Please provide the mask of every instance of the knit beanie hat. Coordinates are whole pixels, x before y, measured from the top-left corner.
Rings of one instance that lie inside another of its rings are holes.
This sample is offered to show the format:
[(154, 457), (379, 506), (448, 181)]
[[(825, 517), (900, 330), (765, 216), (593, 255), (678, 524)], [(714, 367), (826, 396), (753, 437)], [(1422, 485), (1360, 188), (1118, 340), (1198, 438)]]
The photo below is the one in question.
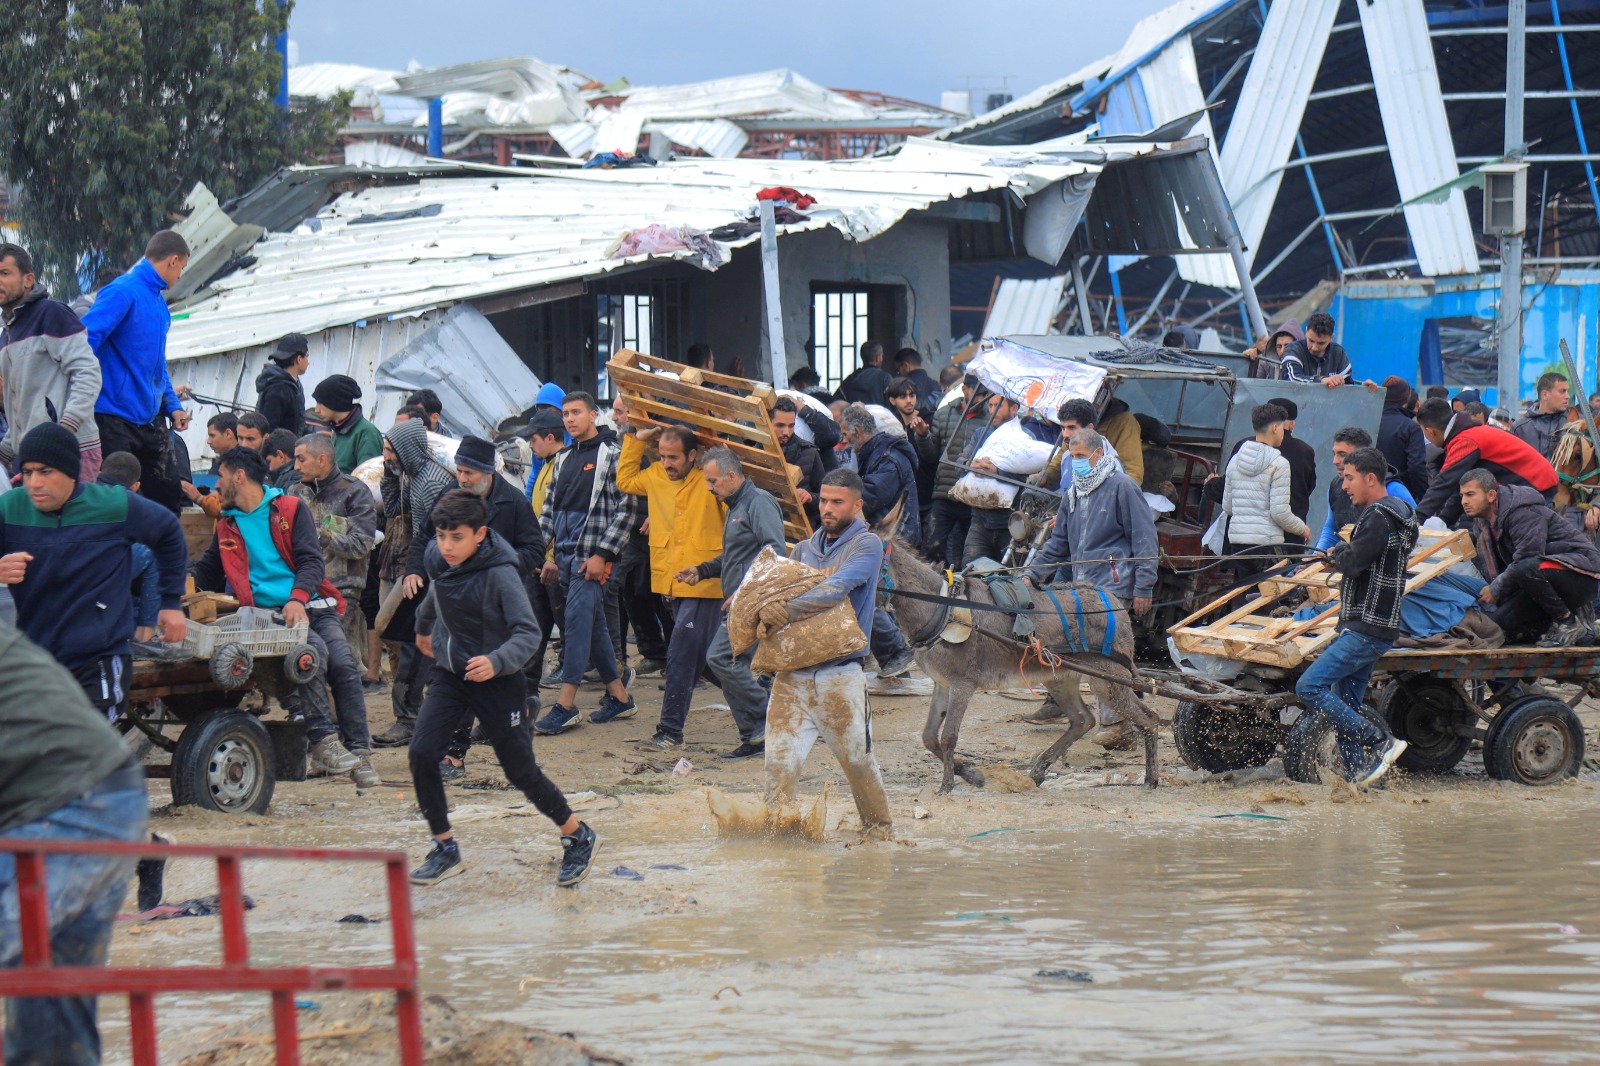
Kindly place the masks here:
[(488, 441), (476, 436), (469, 435), (462, 438), (454, 458), (458, 467), (463, 466), (485, 473), (494, 473), (496, 453), (494, 446)]
[(362, 394), (359, 384), (352, 378), (346, 375), (331, 375), (318, 384), (313, 391), (313, 399), (333, 412), (346, 412), (351, 411)]
[(19, 445), (16, 456), (16, 463), (19, 468), (28, 463), (38, 463), (69, 475), (75, 481), (79, 479), (81, 468), (80, 450), (77, 438), (71, 431), (56, 423), (48, 422), (37, 426), (26, 434)]
[(1399, 376), (1391, 375), (1384, 380), (1385, 396), (1385, 404), (1394, 404), (1404, 407), (1409, 403), (1413, 396), (1413, 391), (1409, 383)]

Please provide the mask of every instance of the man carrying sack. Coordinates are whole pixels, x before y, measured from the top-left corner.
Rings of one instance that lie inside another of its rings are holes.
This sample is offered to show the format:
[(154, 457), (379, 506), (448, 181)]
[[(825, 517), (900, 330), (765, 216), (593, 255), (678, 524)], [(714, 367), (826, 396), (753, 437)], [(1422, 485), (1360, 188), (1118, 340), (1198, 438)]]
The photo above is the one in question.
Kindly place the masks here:
[[(821, 530), (793, 547), (789, 558), (822, 573), (819, 582), (797, 596), (755, 576), (753, 568), (729, 609), (729, 632), (736, 654), (742, 654), (753, 636), (764, 643), (753, 664), (760, 671), (769, 645), (787, 644), (776, 671), (768, 709), (766, 739), (766, 803), (775, 810), (795, 805), (799, 772), (819, 735), (843, 767), (858, 809), (863, 835), (892, 838), (892, 823), (879, 767), (873, 754), (863, 665), (884, 545), (863, 520), (862, 481), (853, 471), (838, 469), (824, 476), (819, 495)], [(785, 628), (840, 607), (852, 612), (856, 629), (845, 634), (843, 655), (838, 640), (800, 642)], [(804, 648), (822, 649), (835, 657), (819, 660)]]

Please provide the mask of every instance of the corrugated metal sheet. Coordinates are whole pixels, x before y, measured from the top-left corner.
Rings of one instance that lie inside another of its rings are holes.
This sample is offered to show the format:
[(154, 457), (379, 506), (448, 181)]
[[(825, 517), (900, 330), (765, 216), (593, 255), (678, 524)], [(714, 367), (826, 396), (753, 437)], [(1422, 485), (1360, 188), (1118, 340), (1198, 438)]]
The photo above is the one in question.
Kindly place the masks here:
[(751, 116), (865, 120), (874, 117), (875, 109), (867, 104), (821, 86), (791, 70), (782, 69), (679, 85), (633, 87), (620, 94), (600, 90), (598, 95), (624, 97), (627, 107), (655, 120), (747, 117)]
[(715, 158), (732, 158), (738, 156), (748, 142), (748, 134), (735, 124), (722, 118), (692, 121), (653, 122), (647, 125), (647, 130), (660, 132), (676, 145), (699, 150)]
[[(1361, 0), (1357, 4), (1389, 151), (1402, 200), (1410, 199), (1458, 177), (1460, 173), (1441, 90), (1423, 0)], [(1454, 189), (1445, 203), (1406, 206), (1405, 217), (1421, 272), (1431, 276), (1478, 272), (1479, 263), (1463, 193)]]
[(372, 107), (377, 101), (378, 94), (395, 93), (397, 72), (351, 64), (333, 63), (313, 63), (293, 66), (288, 69), (289, 92), (291, 97), (330, 99), (348, 89), (356, 95), (355, 106)]
[[(450, 125), (478, 128), (486, 126), (547, 127), (552, 124), (584, 119), (590, 109), (576, 90), (578, 79), (568, 68), (552, 65), (531, 57), (509, 57), (408, 73), (395, 78), (399, 93), (421, 99), (441, 98), (444, 121)], [(425, 115), (418, 120), (418, 125), (427, 125)]]
[(1253, 262), (1281, 185), (1284, 164), (1289, 159), (1341, 0), (1299, 0), (1272, 4), (1238, 98), (1238, 104), (1219, 158), (1219, 170), (1237, 217), (1249, 261)]
[(431, 388), (440, 396), (446, 427), (456, 437), (469, 433), (486, 437), (504, 421), (533, 406), (541, 382), (478, 309), (464, 303), (450, 308), (431, 329), (414, 338), (402, 351), (379, 364), (376, 378), (378, 391), (405, 394), (423, 388)]
[(1107, 92), (1123, 78), (1136, 72), (1190, 28), (1238, 2), (1240, 0), (1179, 0), (1174, 4), (1143, 19), (1134, 26), (1122, 48), (1108, 60), (1108, 72), (1104, 78), (1086, 86), (1071, 102), (1075, 109), (1082, 109)]
[[(993, 150), (912, 139), (894, 156), (834, 162), (753, 160), (689, 160), (648, 167), (606, 170), (500, 172), (489, 176), (434, 179), (344, 194), (291, 233), (270, 235), (251, 250), (257, 261), (183, 306), (188, 315), (172, 325), (168, 357), (177, 360), (265, 344), (288, 332), (309, 333), (359, 320), (411, 313), (467, 299), (596, 275), (651, 258), (609, 259), (613, 244), (629, 230), (656, 223), (708, 231), (749, 216), (758, 190), (777, 184), (802, 189), (820, 201), (806, 222), (783, 228), (790, 232), (833, 226), (849, 240), (862, 241), (883, 233), (909, 212), (977, 192), (1007, 188), (1023, 198), (1067, 177), (1097, 172), (1107, 159), (1130, 158), (1151, 150), (1151, 146), (1125, 145), (1074, 149), (1071, 158), (1032, 155), (1022, 161), (995, 161)], [(437, 212), (376, 223), (361, 219), (436, 208)]]
[(408, 148), (381, 141), (357, 141), (345, 144), (343, 149), (346, 164), (375, 167), (404, 167), (426, 164), (427, 157), (423, 154)]
[(1002, 279), (984, 326), (983, 337), (993, 337), (1026, 334), (1046, 334), (1061, 305), (1063, 292), (1067, 281), (1065, 275), (1038, 279)]

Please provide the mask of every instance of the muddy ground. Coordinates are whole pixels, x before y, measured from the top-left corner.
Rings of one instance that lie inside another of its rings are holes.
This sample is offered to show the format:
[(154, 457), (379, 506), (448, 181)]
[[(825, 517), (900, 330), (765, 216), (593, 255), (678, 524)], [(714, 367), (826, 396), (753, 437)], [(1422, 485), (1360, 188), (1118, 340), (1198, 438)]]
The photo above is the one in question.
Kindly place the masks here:
[[(674, 775), (674, 757), (634, 750), (654, 730), (661, 681), (638, 681), (639, 717), (535, 741), (540, 762), (566, 793), (592, 793), (579, 808), (603, 839), (591, 878), (574, 890), (553, 884), (559, 849), (554, 829), (507, 788), (486, 745), (472, 749), (465, 783), (449, 787), (467, 873), (411, 895), (422, 949), (422, 987), (474, 1015), (537, 1025), (634, 1062), (827, 1061), (862, 1052), (862, 1020), (849, 1013), (884, 994), (865, 1022), (905, 1033), (880, 1051), (923, 1049), (925, 1061), (999, 1062), (978, 1029), (930, 1043), (923, 998), (929, 968), (1032, 971), (1033, 956), (979, 961), (1049, 899), (1067, 864), (1102, 857), (1072, 873), (1071, 925), (1105, 900), (1090, 884), (1109, 856), (1129, 855), (1129, 893), (1150, 891), (1143, 862), (1170, 864), (1172, 842), (1196, 849), (1185, 863), (1229, 862), (1236, 839), (1263, 846), (1277, 833), (1325, 860), (1328, 839), (1354, 833), (1363, 847), (1378, 829), (1390, 840), (1447, 815), (1437, 836), (1457, 836), (1460, 826), (1586, 818), (1600, 798), (1600, 772), (1538, 791), (1489, 780), (1475, 752), (1449, 777), (1395, 774), (1388, 786), (1360, 797), (1339, 786), (1282, 781), (1185, 783), (1167, 731), (1160, 746), (1166, 788), (1137, 787), (1142, 757), (1081, 741), (1040, 788), (1020, 772), (1060, 731), (1020, 721), (1037, 702), (980, 694), (967, 717), (960, 750), (988, 770), (990, 788), (958, 782), (951, 796), (934, 795), (938, 766), (919, 743), (927, 696), (874, 697), (874, 738), (896, 824), (896, 843), (860, 843), (847, 787), (833, 758), (819, 744), (800, 783), (803, 800), (831, 788), (826, 838), (821, 844), (719, 841), (706, 789), (749, 797), (762, 788), (762, 762), (718, 759), (738, 741), (717, 689), (698, 689), (682, 755), (693, 769)], [(164, 782), (152, 782), (153, 828), (187, 842), (398, 849), (420, 862), (429, 838), (412, 799), (405, 750), (379, 750), (373, 759), (385, 785), (360, 794), (345, 778), (281, 784), (267, 815), (231, 817), (167, 806)], [(387, 955), (387, 925), (338, 924), (344, 915), (388, 916), (377, 870), (256, 862), (246, 868), (246, 890), (258, 904), (249, 921), (258, 958), (328, 964), (378, 962)], [(215, 949), (214, 918), (119, 926), (112, 961), (145, 964), (195, 961)], [(206, 1033), (259, 1012), (261, 999), (220, 996), (162, 1002), (163, 1048), (190, 1055), (216, 1046)], [(1048, 921), (1036, 935), (1041, 975), (1094, 954)], [(974, 920), (991, 929), (955, 956), (887, 962), (926, 934), (932, 947), (954, 928), (970, 939)], [(174, 864), (167, 881), (168, 901), (214, 892), (213, 874), (190, 861)], [(799, 1043), (770, 1027), (810, 996), (818, 1000), (816, 1030)], [(1053, 1006), (1034, 1031), (1018, 1020), (1008, 1057), (1025, 1062), (1059, 1021)], [(127, 1052), (121, 1008), (106, 1004), (111, 1062)], [(931, 863), (938, 871), (902, 912), (891, 895)], [(1244, 888), (1277, 899), (1302, 875), (1281, 872)], [(842, 988), (884, 965), (890, 974), (838, 1003)], [(392, 721), (386, 696), (369, 701), (374, 734)], [(1600, 712), (1586, 700), (1579, 712), (1593, 738)], [(1471, 871), (1469, 847), (1440, 864)], [(1150, 917), (1142, 936), (1161, 938), (1164, 918)], [(579, 706), (592, 710), (600, 693), (585, 687)], [(1232, 1062), (1253, 1059), (1249, 1043), (1232, 1049)], [(1001, 898), (1013, 878), (1026, 899)], [(1120, 1059), (1115, 1042), (1090, 1057)]]

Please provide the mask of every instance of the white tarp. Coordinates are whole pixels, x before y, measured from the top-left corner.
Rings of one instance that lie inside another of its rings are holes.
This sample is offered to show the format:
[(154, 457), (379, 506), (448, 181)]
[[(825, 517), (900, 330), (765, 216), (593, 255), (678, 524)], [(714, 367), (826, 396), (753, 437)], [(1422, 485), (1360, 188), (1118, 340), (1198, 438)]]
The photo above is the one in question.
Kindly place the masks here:
[(1061, 359), (999, 339), (985, 342), (987, 347), (974, 357), (967, 369), (989, 389), (1017, 402), (1052, 422), (1056, 421), (1059, 407), (1069, 399), (1095, 400), (1106, 374), (1104, 368), (1070, 360)]

